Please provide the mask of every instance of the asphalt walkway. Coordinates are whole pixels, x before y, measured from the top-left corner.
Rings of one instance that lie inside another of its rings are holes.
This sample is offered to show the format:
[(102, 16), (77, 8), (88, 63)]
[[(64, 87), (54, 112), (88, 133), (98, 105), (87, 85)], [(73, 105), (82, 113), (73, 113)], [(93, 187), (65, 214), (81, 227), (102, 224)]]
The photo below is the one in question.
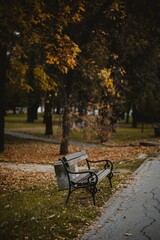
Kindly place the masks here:
[(23, 163), (25, 164), (21, 163), (16, 163), (4, 162), (0, 162), (0, 168), (7, 168), (17, 170), (25, 171), (29, 171), (33, 172), (32, 171), (51, 173), (55, 174), (54, 167), (54, 165), (48, 164), (39, 164), (31, 163), (32, 164)]
[[(8, 135), (23, 139), (25, 139), (37, 141), (45, 142), (57, 144), (60, 144), (60, 141), (57, 140), (52, 138), (39, 137), (24, 133), (20, 132), (10, 131), (5, 131), (5, 134)], [(94, 148), (101, 145), (101, 144), (88, 143), (75, 141), (69, 141), (70, 144), (77, 146), (92, 148)]]
[(92, 227), (91, 231), (85, 233), (82, 238), (84, 240), (144, 240), (160, 240), (160, 156), (149, 160), (145, 161), (133, 176), (133, 179), (127, 187), (120, 191), (116, 192), (116, 194), (108, 201), (106, 206), (102, 215), (95, 223)]

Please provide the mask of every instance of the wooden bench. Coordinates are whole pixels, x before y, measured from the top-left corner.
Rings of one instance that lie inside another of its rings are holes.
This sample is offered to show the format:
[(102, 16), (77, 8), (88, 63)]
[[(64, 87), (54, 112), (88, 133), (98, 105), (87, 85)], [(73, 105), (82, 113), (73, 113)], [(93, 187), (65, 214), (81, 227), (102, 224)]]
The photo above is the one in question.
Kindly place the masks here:
[[(83, 188), (87, 190), (91, 193), (93, 199), (93, 203), (95, 206), (96, 202), (95, 199), (95, 195), (97, 192), (97, 184), (106, 177), (108, 177), (111, 189), (112, 187), (112, 182), (113, 172), (112, 174), (113, 167), (113, 163), (109, 160), (89, 160), (86, 151), (85, 150), (68, 155), (60, 159), (62, 162), (66, 171), (68, 179), (68, 195), (66, 199), (66, 204), (68, 203), (70, 195), (74, 190)], [(85, 165), (87, 168), (87, 170), (81, 171), (75, 171), (71, 170), (71, 167), (76, 164), (81, 162), (85, 160)], [(103, 169), (101, 170), (94, 169), (94, 170), (91, 169), (91, 165), (99, 164), (100, 163), (104, 164), (103, 165)]]

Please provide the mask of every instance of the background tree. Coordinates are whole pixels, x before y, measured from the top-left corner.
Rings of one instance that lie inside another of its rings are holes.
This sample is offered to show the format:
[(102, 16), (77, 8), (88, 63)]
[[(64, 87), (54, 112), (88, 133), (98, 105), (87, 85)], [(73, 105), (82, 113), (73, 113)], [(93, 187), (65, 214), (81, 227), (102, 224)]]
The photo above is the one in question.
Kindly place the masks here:
[[(30, 0), (26, 3), (18, 0), (11, 1), (7, 1), (1, 1), (1, 13), (3, 21), (1, 23), (2, 30), (1, 47), (1, 53), (2, 51), (1, 59), (4, 65), (3, 68), (1, 83), (2, 91), (4, 94), (4, 85), (6, 77), (6, 73), (8, 68), (7, 64), (9, 59), (8, 55), (12, 56), (13, 51), (20, 49), (19, 56), (20, 54), (19, 60), (21, 63), (23, 58), (23, 64), (32, 59), (31, 54), (35, 48), (35, 46), (43, 47), (45, 50), (47, 61), (48, 64), (52, 64), (58, 68), (63, 74), (67, 73), (68, 69), (73, 68), (76, 64), (75, 58), (79, 52), (79, 48), (67, 35), (63, 33), (62, 28), (73, 22), (80, 21), (80, 14), (83, 9), (81, 3), (81, 1), (77, 1), (72, 8), (65, 4), (65, 0), (60, 3), (57, 1), (49, 1), (45, 4), (43, 1), (39, 2)], [(4, 112), (2, 109), (1, 114), (1, 128), (2, 132), (1, 137), (1, 152), (4, 148)], [(34, 77), (33, 72), (34, 72), (33, 65), (31, 70), (28, 68), (30, 79)], [(24, 87), (28, 80), (28, 78), (23, 78), (24, 81), (21, 87)], [(18, 35), (20, 35), (18, 45), (14, 37)], [(1, 104), (3, 110), (4, 108), (4, 98), (1, 98)], [(31, 88), (27, 90), (33, 90), (33, 86), (27, 85)], [(46, 83), (45, 79), (41, 84), (42, 87), (44, 87), (43, 82)], [(47, 33), (47, 38), (43, 36)], [(50, 30), (50, 25), (52, 27)]]
[[(9, 59), (10, 61), (10, 69), (16, 66), (21, 70), (19, 75), (14, 74), (13, 83), (19, 85), (21, 89), (26, 89), (32, 95), (29, 99), (35, 99), (31, 102), (34, 106), (37, 95), (38, 98), (48, 92), (58, 93), (62, 100), (61, 102), (63, 110), (63, 131), (60, 152), (66, 154), (68, 151), (68, 146), (70, 119), (70, 110), (73, 106), (79, 108), (81, 113), (86, 110), (88, 106), (100, 106), (101, 118), (100, 125), (106, 124), (110, 127), (116, 122), (124, 106), (124, 96), (125, 98), (125, 103), (132, 108), (134, 118), (133, 125), (135, 127), (138, 120), (138, 110), (143, 109), (143, 118), (146, 122), (146, 106), (152, 102), (156, 106), (159, 99), (159, 92), (156, 92), (156, 101), (153, 101), (153, 94), (148, 90), (152, 89), (154, 94), (159, 85), (158, 81), (159, 67), (159, 27), (158, 23), (159, 15), (159, 2), (155, 1), (153, 5), (149, 0), (135, 1), (116, 0), (82, 1), (84, 0), (72, 1), (37, 1), (29, 0), (28, 2), (17, 0), (8, 1), (1, 1), (2, 15), (1, 30), (1, 40), (0, 44), (3, 67), (1, 76), (2, 96), (3, 96), (4, 85)], [(1, 146), (1, 151), (3, 151), (4, 119), (4, 98), (2, 98), (0, 115), (1, 119), (0, 126), (2, 131)]]

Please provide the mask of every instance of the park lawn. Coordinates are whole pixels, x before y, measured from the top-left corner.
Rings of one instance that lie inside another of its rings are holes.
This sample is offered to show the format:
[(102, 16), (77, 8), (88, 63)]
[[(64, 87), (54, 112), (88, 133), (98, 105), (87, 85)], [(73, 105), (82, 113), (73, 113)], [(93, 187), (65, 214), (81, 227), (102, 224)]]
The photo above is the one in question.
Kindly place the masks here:
[[(132, 180), (132, 174), (142, 163), (146, 158), (154, 155), (160, 149), (157, 147), (130, 146), (115, 147), (99, 146), (96, 148), (85, 148), (89, 155), (90, 159), (99, 159), (110, 158), (114, 163), (113, 189), (110, 189), (107, 179), (101, 182), (98, 186), (98, 192), (96, 197), (97, 203), (96, 207), (93, 207), (91, 196), (83, 190), (81, 191), (76, 191), (71, 195), (69, 203), (67, 206), (64, 205), (67, 193), (67, 191), (58, 191), (55, 177), (52, 173), (48, 173), (25, 171), (1, 168), (0, 171), (0, 239), (36, 240), (41, 239), (47, 240), (74, 239), (80, 239), (85, 230), (92, 226), (93, 221), (100, 215), (106, 202), (116, 190), (126, 186), (127, 182)], [(59, 145), (25, 140), (7, 136), (6, 139), (5, 151), (0, 157), (1, 162), (23, 163), (54, 164), (61, 157), (59, 154)], [(69, 145), (69, 151), (74, 152), (81, 149), (81, 147)], [(141, 159), (142, 154), (144, 154)]]
[[(53, 136), (46, 136), (45, 133), (45, 125), (43, 122), (43, 114), (38, 113), (38, 119), (36, 120), (32, 123), (27, 123), (27, 117), (25, 113), (23, 114), (14, 114), (8, 113), (5, 118), (5, 130), (8, 131), (16, 131), (25, 133), (42, 137), (48, 138), (52, 138), (56, 140), (60, 140), (61, 139), (62, 131), (61, 126), (62, 128), (62, 117), (63, 116), (54, 114), (52, 118), (53, 126)], [(117, 124), (117, 130), (115, 135), (109, 137), (108, 142), (111, 143), (126, 144), (138, 141), (142, 141), (146, 139), (150, 141), (157, 141), (157, 139), (155, 139), (153, 126), (149, 124), (144, 124), (144, 128), (142, 132), (142, 128), (141, 124), (138, 124), (137, 128), (133, 128), (132, 129), (131, 124), (126, 124), (122, 121)], [(97, 133), (91, 129), (87, 128), (76, 128), (70, 130), (70, 140), (73, 140), (83, 142), (96, 143), (100, 143), (100, 141), (99, 137)]]
[[(57, 191), (57, 186), (52, 174), (42, 173), (34, 173), (15, 170), (3, 169), (1, 172), (0, 205), (0, 239), (16, 239), (20, 240), (25, 239), (32, 240), (43, 239), (47, 240), (66, 239), (80, 239), (84, 231), (89, 228), (102, 211), (106, 202), (116, 190), (126, 186), (126, 180), (132, 181), (132, 177), (131, 173), (140, 166), (144, 159), (143, 160), (133, 161), (129, 163), (130, 169), (126, 172), (119, 173), (118, 169), (116, 168), (113, 180), (113, 187), (111, 190), (107, 179), (100, 183), (98, 187), (98, 192), (96, 197), (97, 205), (93, 207), (92, 199), (90, 195), (86, 192), (84, 190), (76, 191), (72, 194), (68, 205), (66, 207), (64, 204), (66, 197), (67, 191)], [(124, 169), (125, 165), (120, 166)]]
[[(115, 189), (111, 190), (108, 187), (108, 183), (104, 190), (104, 183), (100, 185), (100, 190), (97, 196), (97, 206), (93, 208), (91, 197), (84, 192), (79, 191), (73, 193), (67, 206), (64, 205), (64, 201), (66, 196), (66, 191), (57, 191), (55, 183), (44, 185), (39, 183), (35, 186), (26, 187), (22, 190), (12, 190), (7, 189), (1, 190), (1, 195), (0, 199), (1, 204), (0, 215), (1, 228), (0, 233), (1, 239), (40, 239), (73, 239), (82, 233), (85, 228), (91, 224), (91, 223), (100, 212), (101, 207), (110, 196)], [(115, 177), (114, 184), (119, 184)]]
[[(36, 240), (41, 239), (45, 240), (76, 239), (80, 239), (85, 230), (91, 227), (93, 222), (101, 213), (105, 204), (115, 191), (124, 187), (132, 180), (132, 174), (142, 163), (145, 159), (153, 156), (159, 154), (159, 147), (149, 147), (138, 145), (139, 141), (159, 141), (159, 139), (155, 139), (152, 132), (152, 128), (145, 129), (142, 134), (140, 128), (134, 129), (124, 126), (118, 126), (117, 134), (111, 137), (108, 143), (101, 145), (99, 144), (95, 147), (83, 147), (87, 152), (90, 159), (111, 159), (114, 164), (113, 188), (110, 189), (107, 179), (101, 182), (98, 187), (98, 192), (96, 197), (97, 205), (93, 207), (91, 196), (84, 191), (76, 191), (71, 195), (69, 203), (66, 207), (64, 204), (66, 197), (67, 191), (58, 191), (55, 177), (52, 173), (48, 173), (25, 171), (1, 168), (0, 171), (0, 239)], [(20, 139), (5, 135), (5, 151), (0, 156), (0, 162), (17, 163), (55, 164), (61, 156), (59, 154), (59, 145), (49, 143)], [(35, 134), (35, 128), (39, 131), (42, 126), (40, 120), (31, 125), (26, 123), (23, 115), (21, 121), (17, 120), (17, 116), (8, 116), (6, 120), (6, 130), (16, 129), (23, 132)], [(73, 145), (69, 145), (69, 154), (83, 149), (79, 146)], [(77, 141), (80, 133), (75, 131), (71, 136)], [(42, 132), (36, 132), (36, 133), (42, 136)]]

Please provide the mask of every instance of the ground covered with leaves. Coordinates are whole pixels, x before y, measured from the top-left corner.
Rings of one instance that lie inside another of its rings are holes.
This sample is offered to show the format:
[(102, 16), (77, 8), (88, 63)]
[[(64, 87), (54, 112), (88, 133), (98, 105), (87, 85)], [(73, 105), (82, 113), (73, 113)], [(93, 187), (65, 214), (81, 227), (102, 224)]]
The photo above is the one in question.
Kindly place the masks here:
[[(96, 148), (90, 147), (83, 148), (87, 151), (90, 159), (110, 159), (114, 162), (115, 170), (113, 181), (113, 188), (110, 189), (107, 179), (100, 183), (98, 188), (98, 192), (96, 197), (97, 203), (96, 207), (93, 207), (91, 196), (84, 191), (76, 191), (71, 196), (69, 204), (65, 207), (64, 202), (66, 197), (67, 191), (57, 191), (57, 184), (53, 172), (40, 172), (29, 169), (25, 171), (3, 167), (3, 163), (7, 163), (26, 164), (30, 163), (43, 164), (54, 164), (61, 157), (59, 154), (59, 145), (55, 144), (36, 142), (25, 140), (16, 139), (11, 137), (7, 141), (4, 153), (0, 155), (1, 166), (0, 171), (0, 239), (22, 239), (33, 240), (42, 239), (46, 240), (75, 239), (80, 239), (85, 229), (91, 226), (96, 217), (99, 216), (106, 202), (116, 190), (126, 185), (126, 181), (132, 181), (132, 172), (141, 165), (145, 158), (150, 157), (159, 153), (159, 147), (146, 147), (138, 145), (136, 146), (119, 146), (109, 147), (100, 145)], [(82, 146), (81, 148), (70, 144), (69, 149), (70, 154), (76, 151), (82, 150)], [(129, 171), (119, 171), (119, 169), (127, 170)]]
[[(25, 163), (29, 163), (50, 164), (54, 164), (61, 157), (59, 154), (60, 145), (56, 144), (41, 142), (36, 142), (28, 140), (23, 140), (12, 137), (7, 138), (7, 144), (5, 145), (5, 149), (4, 153), (0, 155), (0, 160), (6, 162)], [(126, 145), (115, 145), (107, 147), (108, 146), (98, 144), (96, 148), (91, 145), (91, 147), (87, 144), (85, 148), (83, 145), (83, 149), (86, 150), (89, 156), (89, 159), (110, 159), (114, 162), (118, 162), (138, 158), (139, 154), (151, 154), (155, 152), (158, 147), (156, 146), (142, 146), (138, 144)], [(69, 153), (71, 153), (82, 150), (82, 146), (69, 145)]]

